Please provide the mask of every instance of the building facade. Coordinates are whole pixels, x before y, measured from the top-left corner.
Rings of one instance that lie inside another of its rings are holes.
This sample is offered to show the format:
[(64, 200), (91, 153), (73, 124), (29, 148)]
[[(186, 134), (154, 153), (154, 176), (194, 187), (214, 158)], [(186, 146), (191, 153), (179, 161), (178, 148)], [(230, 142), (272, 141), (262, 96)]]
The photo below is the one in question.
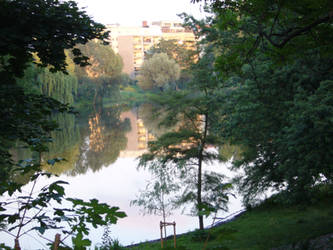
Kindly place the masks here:
[(184, 44), (189, 48), (194, 47), (195, 41), (195, 37), (192, 31), (185, 29), (180, 22), (170, 21), (161, 21), (153, 22), (149, 25), (147, 21), (143, 21), (141, 27), (126, 27), (118, 25), (107, 25), (107, 28), (110, 33), (110, 37), (109, 41), (114, 51), (122, 57), (124, 64), (123, 72), (134, 78), (139, 72), (144, 60), (145, 54), (152, 46), (158, 43), (161, 39), (168, 40), (177, 40), (179, 43)]

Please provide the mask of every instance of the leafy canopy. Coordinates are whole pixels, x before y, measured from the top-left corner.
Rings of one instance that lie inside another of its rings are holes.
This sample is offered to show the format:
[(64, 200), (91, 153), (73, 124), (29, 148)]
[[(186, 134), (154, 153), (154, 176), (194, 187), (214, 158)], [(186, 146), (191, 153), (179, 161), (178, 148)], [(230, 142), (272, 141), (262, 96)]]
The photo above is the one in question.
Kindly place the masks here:
[[(290, 200), (307, 200), (313, 187), (320, 182), (327, 181), (331, 182), (332, 174), (331, 146), (333, 135), (330, 128), (332, 124), (332, 84), (333, 52), (330, 43), (333, 34), (332, 17), (333, 2), (328, 0), (316, 1), (266, 1), (260, 0), (238, 1), (227, 0), (223, 1), (211, 1), (210, 7), (215, 16), (209, 19), (209, 23), (199, 29), (205, 37), (206, 46), (211, 46), (217, 57), (215, 64), (216, 74), (219, 78), (220, 83), (212, 100), (219, 106), (217, 119), (215, 123), (215, 131), (225, 142), (240, 145), (244, 153), (234, 161), (234, 166), (243, 168), (246, 174), (239, 179), (240, 186), (246, 196), (246, 201), (250, 202), (258, 194), (272, 187), (279, 191), (284, 190)], [(187, 21), (191, 21), (191, 17), (187, 17)]]
[(169, 58), (167, 54), (163, 53), (159, 54), (154, 54), (151, 58), (147, 60), (143, 63), (142, 68), (138, 77), (138, 84), (144, 89), (151, 89), (158, 88), (162, 89), (173, 83), (180, 78), (180, 68), (178, 64), (174, 60)]
[(1, 79), (9, 79), (15, 76), (22, 77), (28, 62), (32, 62), (34, 53), (40, 60), (37, 64), (44, 67), (48, 66), (52, 72), (57, 71), (61, 71), (66, 72), (66, 60), (65, 49), (72, 50), (74, 57), (74, 62), (83, 66), (88, 64), (87, 58), (81, 54), (80, 50), (74, 47), (78, 44), (85, 44), (90, 40), (96, 38), (102, 40), (106, 39), (108, 34), (104, 32), (104, 25), (95, 22), (83, 11), (79, 9), (76, 2), (72, 1), (46, 0), (34, 0), (30, 1), (20, 0), (4, 0), (0, 2), (0, 73)]

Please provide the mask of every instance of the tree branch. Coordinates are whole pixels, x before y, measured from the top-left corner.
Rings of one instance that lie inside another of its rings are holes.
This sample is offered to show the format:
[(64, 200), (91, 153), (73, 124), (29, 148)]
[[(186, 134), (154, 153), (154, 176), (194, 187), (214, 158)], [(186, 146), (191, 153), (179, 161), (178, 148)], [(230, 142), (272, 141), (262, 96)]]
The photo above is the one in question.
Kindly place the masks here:
[[(272, 45), (278, 48), (283, 48), (289, 41), (298, 36), (310, 31), (312, 29), (320, 24), (324, 23), (329, 22), (332, 16), (331, 13), (324, 17), (318, 19), (312, 23), (302, 28), (299, 28), (293, 29), (281, 34), (276, 34), (268, 35), (264, 32), (260, 32)], [(273, 41), (272, 37), (275, 36), (285, 36), (286, 34), (286, 36), (280, 43)]]

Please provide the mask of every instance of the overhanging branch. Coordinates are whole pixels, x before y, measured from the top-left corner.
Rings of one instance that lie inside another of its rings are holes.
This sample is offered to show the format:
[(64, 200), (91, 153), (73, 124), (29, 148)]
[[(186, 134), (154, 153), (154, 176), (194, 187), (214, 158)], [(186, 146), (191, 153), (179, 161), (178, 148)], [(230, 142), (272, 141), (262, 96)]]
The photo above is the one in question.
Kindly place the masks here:
[[(333, 15), (333, 11), (331, 11), (327, 16), (320, 18), (308, 25), (304, 27), (300, 28), (291, 29), (284, 33), (267, 35), (266, 33), (261, 31), (260, 34), (266, 38), (272, 45), (278, 48), (283, 48), (289, 41), (298, 36), (306, 33), (312, 30), (312, 29), (320, 24), (330, 22), (331, 19)], [(280, 42), (276, 42), (271, 38), (274, 37), (284, 37), (284, 39)]]

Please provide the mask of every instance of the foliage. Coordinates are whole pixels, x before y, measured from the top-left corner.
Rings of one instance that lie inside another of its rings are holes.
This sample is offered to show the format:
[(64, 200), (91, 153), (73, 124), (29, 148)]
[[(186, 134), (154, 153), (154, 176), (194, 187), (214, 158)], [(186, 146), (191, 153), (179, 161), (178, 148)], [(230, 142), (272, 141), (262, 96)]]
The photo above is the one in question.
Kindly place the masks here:
[(174, 87), (172, 84), (179, 78), (180, 74), (180, 68), (178, 64), (174, 60), (169, 58), (167, 54), (163, 53), (158, 54), (154, 54), (151, 59), (145, 60), (140, 71), (140, 75), (138, 77), (138, 85), (142, 88), (146, 90), (150, 89), (154, 89), (156, 88), (161, 90), (165, 89), (169, 87)]
[[(42, 71), (29, 68), (32, 62), (39, 66), (46, 68), (43, 74), (47, 77), (44, 92), (65, 102), (71, 102), (69, 92), (75, 92), (73, 84), (61, 85), (65, 82), (72, 82), (73, 77), (63, 75), (72, 71), (70, 63), (66, 57), (66, 50), (71, 50), (74, 63), (83, 66), (88, 64), (88, 60), (75, 45), (84, 44), (93, 39), (104, 40), (109, 35), (103, 31), (105, 27), (95, 22), (88, 17), (85, 12), (79, 9), (74, 1), (42, 0), (25, 1), (19, 0), (5, 0), (0, 2), (0, 15), (1, 19), (0, 30), (0, 112), (2, 119), (0, 137), (0, 183), (0, 195), (7, 194), (10, 198), (15, 194), (20, 193), (22, 184), (16, 182), (15, 177), (20, 174), (27, 176), (29, 180), (34, 182), (39, 175), (43, 175), (41, 171), (41, 153), (47, 151), (47, 143), (51, 141), (50, 133), (57, 128), (56, 122), (50, 120), (50, 116), (56, 113), (72, 112), (71, 108), (52, 98), (39, 94), (35, 87), (28, 88), (38, 82), (37, 77)], [(9, 214), (6, 207), (8, 203), (2, 201), (0, 219), (8, 225), (14, 225), (9, 230), (17, 229), (16, 240), (24, 233), (31, 230), (37, 230), (41, 233), (50, 228), (57, 228), (60, 221), (68, 221), (71, 233), (75, 233), (73, 243), (80, 248), (91, 243), (83, 237), (88, 233), (87, 224), (91, 223), (94, 227), (108, 223), (116, 223), (117, 219), (126, 216), (116, 208), (111, 208), (105, 204), (101, 204), (96, 200), (86, 202), (76, 199), (65, 198), (61, 180), (43, 188), (37, 197), (27, 196), (19, 196), (18, 213)], [(26, 162), (15, 162), (11, 156), (10, 149), (18, 143), (22, 144), (39, 155), (39, 159)], [(52, 201), (59, 203), (65, 199), (73, 204), (73, 209), (65, 209), (55, 208), (52, 218), (44, 212), (44, 208)], [(41, 226), (29, 228), (23, 233), (22, 228), (28, 226), (32, 220), (37, 220)], [(37, 212), (30, 218), (25, 215), (28, 210)], [(60, 160), (58, 158), (48, 161), (52, 164)], [(25, 70), (28, 71), (25, 79), (17, 80), (24, 76)], [(64, 72), (56, 75), (49, 74), (58, 71)], [(54, 92), (50, 90), (55, 87), (59, 89)], [(66, 93), (62, 96), (64, 88)]]
[(136, 86), (129, 86), (120, 91), (120, 97), (116, 102), (121, 105), (126, 105), (129, 107), (139, 107), (144, 103), (146, 102), (148, 93), (145, 92), (139, 87), (135, 85)]
[(285, 202), (308, 201), (314, 186), (323, 181), (331, 181), (332, 175), (331, 146), (333, 135), (331, 131), (332, 121), (332, 59), (333, 51), (329, 44), (332, 37), (331, 1), (298, 1), (294, 2), (250, 0), (251, 1), (212, 1), (210, 6), (214, 16), (208, 19), (208, 23), (194, 22), (192, 17), (185, 15), (185, 21), (196, 27), (199, 35), (204, 35), (206, 47), (211, 47), (217, 57), (215, 64), (215, 70), (220, 83), (212, 100), (219, 107), (215, 124), (215, 133), (228, 144), (240, 146), (242, 154), (234, 158), (234, 167), (244, 169), (245, 174), (237, 180), (245, 196), (245, 202), (250, 203), (255, 200), (257, 195), (272, 187), (278, 191), (287, 190)]
[(168, 55), (168, 57), (174, 59), (179, 66), (181, 70), (180, 72), (180, 76), (176, 83), (177, 88), (181, 89), (185, 87), (186, 83), (191, 80), (192, 75), (191, 74), (191, 66), (195, 63), (198, 58), (199, 50), (198, 50), (196, 42), (190, 43), (189, 42), (181, 43), (176, 40), (164, 40), (163, 38), (155, 45), (153, 45), (145, 55), (145, 60), (150, 59), (156, 54), (164, 53)]
[(44, 69), (42, 73), (38, 76), (39, 78), (41, 93), (47, 96), (49, 96), (63, 103), (67, 103), (72, 104), (74, 103), (74, 96), (76, 95), (78, 86), (78, 81), (76, 77), (72, 75), (67, 75), (61, 72), (51, 73), (48, 69)]
[[(239, 78), (239, 84), (227, 93), (228, 101), (223, 93), (220, 98), (221, 103), (225, 103), (222, 114), (225, 118), (224, 122), (223, 135), (227, 135), (232, 138), (233, 142), (244, 145), (247, 149), (240, 160), (235, 162), (236, 166), (242, 165), (245, 170), (246, 176), (241, 182), (241, 186), (248, 199), (255, 196), (257, 192), (261, 192), (270, 187), (275, 187), (278, 191), (286, 188), (290, 191), (289, 198), (298, 194), (300, 199), (308, 199), (304, 195), (310, 191), (314, 184), (321, 181), (323, 177), (330, 180), (332, 173), (332, 161), (330, 161), (332, 137), (330, 130), (332, 124), (330, 120), (333, 114), (332, 103), (332, 92), (330, 76), (329, 61), (321, 62), (315, 56), (305, 60), (300, 60), (287, 66), (276, 69), (267, 61), (256, 60), (252, 68), (244, 66), (244, 77)], [(270, 81), (265, 80), (269, 77)]]
[[(189, 85), (186, 90), (164, 93), (156, 98), (156, 102), (163, 107), (164, 117), (160, 124), (167, 127), (176, 125), (175, 129), (162, 135), (155, 141), (149, 142), (149, 152), (143, 155), (140, 159), (140, 165), (155, 171), (162, 167), (170, 174), (175, 175), (181, 179), (183, 188), (180, 194), (174, 203), (179, 206), (188, 203), (194, 204), (192, 211), (193, 214), (198, 216), (200, 229), (204, 229), (203, 220), (203, 216), (208, 215), (220, 209), (227, 210), (226, 204), (228, 201), (230, 185), (223, 185), (223, 180), (224, 176), (214, 173), (204, 172), (204, 163), (209, 163), (218, 159), (218, 155), (216, 151), (208, 149), (208, 146), (217, 146), (220, 142), (219, 138), (212, 133), (209, 132), (215, 118), (214, 114), (216, 109), (211, 103), (214, 88), (217, 83), (216, 78), (212, 71), (212, 61), (214, 58), (211, 53), (207, 52), (197, 63), (193, 69), (194, 80)], [(155, 164), (156, 160), (159, 164)]]
[(95, 247), (95, 250), (107, 250), (111, 249), (116, 250), (125, 249), (125, 247), (122, 247), (118, 239), (112, 239), (110, 235), (111, 231), (110, 230), (110, 225), (106, 225), (104, 228), (104, 232), (102, 238), (102, 242), (101, 247)]
[(104, 231), (102, 237), (102, 243), (103, 247), (106, 247), (112, 244), (112, 239), (110, 235), (110, 229), (109, 225), (105, 225), (107, 226), (104, 226)]
[(79, 45), (78, 47), (89, 59), (90, 65), (84, 68), (80, 67), (75, 67), (75, 73), (79, 80), (78, 91), (76, 101), (80, 103), (80, 106), (102, 104), (103, 97), (107, 96), (111, 96), (115, 89), (119, 87), (123, 80), (126, 81), (126, 78), (121, 74), (123, 63), (120, 55), (114, 53), (114, 52), (110, 46), (103, 45), (94, 40), (84, 45)]
[[(142, 207), (143, 214), (156, 214), (162, 216), (164, 224), (167, 222), (166, 218), (172, 214), (173, 205), (172, 194), (180, 189), (180, 184), (175, 182), (174, 178), (166, 171), (166, 169), (157, 162), (157, 166), (154, 166), (153, 177), (154, 181), (150, 180), (146, 186), (145, 190), (141, 190), (139, 195), (136, 199), (131, 201), (130, 204), (131, 205)], [(166, 225), (164, 228), (164, 235), (166, 238)]]
[(84, 45), (79, 45), (78, 47), (82, 52), (84, 54), (89, 57), (89, 61), (90, 65), (84, 68), (80, 67), (76, 67), (75, 70), (76, 75), (81, 78), (82, 77), (96, 78), (101, 77), (114, 77), (120, 75), (122, 70), (123, 64), (122, 59), (119, 55), (114, 52), (110, 46), (104, 45), (98, 42), (93, 40)]
[(25, 69), (24, 73), (24, 77), (18, 78), (16, 80), (17, 85), (23, 88), (25, 94), (42, 94), (41, 91), (41, 87), (43, 83), (39, 81), (40, 79), (40, 75), (45, 70), (42, 68), (40, 68), (33, 64), (31, 64)]
[(119, 81), (119, 85), (121, 85), (123, 87), (128, 86), (132, 86), (136, 85), (136, 80), (131, 78), (128, 74), (124, 73), (123, 73), (118, 77), (115, 79)]
[[(283, 64), (287, 60), (305, 55), (299, 52), (307, 51), (316, 47), (322, 56), (328, 58), (333, 51), (329, 45), (332, 38), (332, 25), (331, 12), (333, 5), (330, 0), (314, 1), (313, 0), (288, 2), (282, 1), (269, 1), (257, 0), (243, 1), (239, 0), (233, 1), (226, 0), (222, 1), (211, 0), (211, 7), (215, 16), (213, 25), (217, 28), (216, 33), (218, 36), (215, 42), (227, 49), (221, 51), (224, 58), (220, 58), (221, 62), (225, 63), (234, 61), (233, 66), (241, 66), (242, 62), (252, 57), (254, 51), (265, 48), (264, 53), (273, 57), (272, 59)], [(193, 0), (193, 2), (198, 2), (201, 0)]]
[(97, 96), (97, 87), (99, 87), (95, 84), (94, 79), (93, 79), (86, 77), (82, 77), (78, 79), (78, 87), (77, 94), (75, 97), (75, 102), (77, 106), (77, 102), (78, 103), (85, 106), (91, 105), (93, 103), (95, 96), (96, 94)]
[(173, 58), (179, 66), (183, 69), (189, 69), (194, 62), (196, 57), (197, 57), (197, 51), (193, 48), (188, 48), (188, 46), (184, 44), (180, 44), (177, 40), (166, 40), (162, 39), (155, 45), (150, 48), (147, 52), (145, 56), (145, 60), (152, 58), (154, 54), (158, 54), (163, 53), (167, 54), (169, 58)]
[[(14, 76), (23, 77), (24, 70), (29, 62), (33, 61), (33, 54), (36, 54), (40, 60), (37, 64), (44, 67), (49, 66), (51, 71), (61, 71), (66, 72), (66, 58), (64, 49), (72, 49), (74, 57), (74, 63), (82, 65), (87, 65), (87, 57), (83, 56), (78, 49), (73, 47), (77, 44), (85, 44), (90, 40), (95, 38), (103, 40), (107, 38), (108, 34), (103, 32), (104, 26), (91, 20), (85, 12), (79, 9), (74, 1), (42, 0), (29, 1), (19, 0), (5, 0), (0, 3), (1, 17), (0, 35), (1, 37), (0, 51), (1, 65), (2, 70), (0, 71), (1, 79), (6, 82)], [(8, 60), (4, 63), (4, 56), (9, 56)]]
[(118, 239), (110, 239), (112, 238), (108, 239), (108, 241), (103, 241), (103, 243), (102, 247), (97, 248), (100, 250), (107, 250), (111, 249), (114, 250), (118, 250), (125, 249), (125, 247), (123, 247), (120, 243)]
[[(13, 236), (17, 240), (23, 235), (35, 230), (42, 234), (47, 230), (62, 230), (63, 234), (67, 235), (64, 239), (72, 235), (72, 240), (74, 247), (80, 247), (89, 246), (91, 243), (89, 239), (83, 237), (89, 234), (88, 224), (91, 224), (95, 228), (100, 225), (115, 224), (118, 218), (126, 217), (125, 213), (118, 211), (118, 207), (110, 207), (106, 204), (97, 202), (94, 198), (88, 202), (83, 201), (79, 199), (66, 198), (63, 185), (68, 183), (58, 180), (42, 188), (37, 195), (34, 189), (38, 178), (45, 175), (49, 177), (52, 175), (36, 171), (31, 178), (33, 182), (31, 190), (28, 195), (23, 196), (19, 196), (15, 199), (8, 199), (1, 202), (1, 208), (0, 222), (6, 224), (7, 228), (2, 230)], [(23, 173), (36, 168), (32, 163), (24, 164), (23, 160), (16, 170)], [(63, 202), (68, 202), (73, 206), (69, 208), (57, 207), (55, 204), (64, 206)], [(18, 211), (12, 210), (13, 204), (18, 204)], [(48, 161), (52, 165), (60, 160), (58, 159)], [(46, 209), (50, 209), (52, 203), (52, 212)]]
[(78, 80), (74, 74), (74, 62), (68, 57), (66, 52), (66, 69), (69, 74), (65, 74), (62, 72), (53, 73), (47, 68), (40, 68), (33, 64), (30, 64), (28, 68), (24, 72), (24, 76), (16, 79), (18, 85), (21, 86), (26, 94), (32, 93), (37, 94), (42, 94), (53, 98), (63, 103), (74, 104), (74, 97), (77, 93), (78, 84)]
[[(41, 0), (31, 1), (22, 1), (18, 0), (10, 1), (5, 0), (0, 3), (2, 20), (0, 28), (1, 43), (0, 50), (0, 62), (1, 87), (0, 91), (1, 101), (1, 116), (3, 120), (0, 134), (1, 144), (1, 182), (5, 184), (1, 186), (1, 193), (9, 189), (11, 184), (7, 183), (13, 163), (10, 158), (9, 150), (18, 139), (34, 151), (41, 152), (46, 150), (44, 143), (50, 141), (49, 132), (56, 128), (56, 124), (47, 118), (54, 112), (72, 111), (68, 107), (53, 99), (32, 92), (24, 92), (21, 87), (16, 86), (16, 77), (22, 77), (24, 72), (29, 66), (35, 55), (39, 58), (36, 63), (42, 66), (48, 66), (51, 71), (66, 71), (67, 62), (64, 49), (72, 49), (76, 44), (85, 43), (91, 38), (103, 39), (108, 35), (103, 33), (103, 26), (91, 20), (84, 12), (79, 10), (75, 2), (62, 2), (55, 0), (45, 1)], [(82, 65), (86, 63), (86, 58), (82, 57), (78, 49), (74, 49), (74, 62)], [(36, 80), (34, 74), (30, 74), (31, 86)]]
[(69, 107), (51, 98), (35, 94), (25, 95), (22, 89), (13, 85), (1, 85), (0, 90), (1, 109), (0, 114), (3, 119), (1, 125), (0, 140), (1, 138), (0, 161), (0, 174), (1, 182), (0, 195), (7, 191), (12, 192), (18, 187), (11, 179), (12, 168), (15, 164), (12, 160), (9, 151), (15, 144), (18, 139), (20, 141), (32, 151), (37, 152), (47, 151), (45, 144), (51, 140), (49, 133), (58, 127), (56, 123), (48, 118), (53, 112), (57, 112), (72, 111)]

